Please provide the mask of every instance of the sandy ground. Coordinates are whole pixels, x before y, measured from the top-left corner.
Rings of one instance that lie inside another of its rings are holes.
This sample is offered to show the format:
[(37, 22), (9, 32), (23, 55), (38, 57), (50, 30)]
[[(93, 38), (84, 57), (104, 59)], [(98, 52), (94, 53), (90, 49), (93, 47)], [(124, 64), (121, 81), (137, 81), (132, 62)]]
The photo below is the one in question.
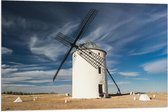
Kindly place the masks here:
[[(31, 95), (2, 95), (2, 110), (47, 110), (66, 109), (83, 109), (102, 108), (137, 108), (156, 107), (166, 107), (167, 105), (167, 103), (168, 93), (145, 93), (153, 100), (147, 102), (141, 101), (138, 100), (139, 96), (138, 94), (132, 95), (128, 95), (117, 96), (113, 96), (110, 98), (90, 99), (72, 99), (69, 95), (68, 97), (64, 94), (51, 94)], [(23, 101), (24, 102), (16, 103), (12, 102), (19, 96)], [(38, 97), (37, 98), (34, 102), (33, 99), (34, 97)], [(65, 100), (69, 100), (69, 102), (65, 104)], [(157, 96), (154, 99), (153, 97), (152, 99), (153, 95)], [(138, 98), (134, 101), (134, 97)]]

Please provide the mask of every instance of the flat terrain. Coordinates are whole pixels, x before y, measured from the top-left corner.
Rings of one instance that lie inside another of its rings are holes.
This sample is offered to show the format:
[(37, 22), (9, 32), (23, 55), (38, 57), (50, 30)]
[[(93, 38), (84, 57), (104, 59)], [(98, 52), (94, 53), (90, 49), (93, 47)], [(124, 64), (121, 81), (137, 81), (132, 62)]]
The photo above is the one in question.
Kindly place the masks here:
[[(2, 94), (2, 110), (45, 110), (64, 109), (77, 109), (100, 108), (130, 108), (157, 107), (166, 107), (167, 105), (167, 100), (168, 94), (166, 93), (146, 93), (151, 99), (152, 97), (151, 101), (145, 101), (147, 102), (136, 100), (134, 102), (134, 97), (139, 98), (139, 96), (138, 94), (132, 95), (127, 94), (120, 96), (113, 96), (110, 98), (90, 99), (73, 99), (69, 96), (67, 96), (64, 94), (49, 94), (29, 95), (6, 95)], [(12, 102), (19, 96), (23, 101), (24, 102), (16, 103)], [(67, 100), (71, 100), (67, 103), (65, 103), (66, 98)], [(34, 102), (33, 99), (34, 97), (38, 97), (37, 98)], [(153, 96), (154, 95), (157, 97), (153, 98)]]

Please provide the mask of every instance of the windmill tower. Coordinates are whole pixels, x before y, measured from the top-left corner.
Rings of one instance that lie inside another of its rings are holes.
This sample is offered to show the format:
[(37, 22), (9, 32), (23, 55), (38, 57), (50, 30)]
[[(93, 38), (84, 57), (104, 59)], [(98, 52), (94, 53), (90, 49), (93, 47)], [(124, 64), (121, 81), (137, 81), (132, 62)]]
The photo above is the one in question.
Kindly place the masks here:
[[(72, 92), (72, 97), (75, 98), (95, 98), (104, 97), (108, 97), (107, 76), (106, 71), (105, 71), (99, 66), (97, 70), (96, 68), (89, 63), (82, 57), (83, 53), (76, 50), (72, 55)], [(102, 49), (98, 47), (95, 43), (91, 42), (87, 42), (85, 43), (80, 45), (81, 48), (83, 48), (83, 47), (91, 50), (90, 54), (93, 52), (98, 55), (104, 59), (105, 59), (107, 53)], [(106, 61), (103, 61), (102, 66), (106, 67)], [(81, 49), (84, 50), (86, 49)]]
[(69, 55), (73, 49), (74, 47), (76, 50), (73, 54), (73, 74), (72, 83), (73, 81), (72, 87), (73, 85), (72, 92), (72, 97), (75, 98), (91, 98), (108, 97), (107, 80), (107, 74), (110, 76), (116, 86), (118, 90), (117, 94), (118, 93), (121, 94), (120, 90), (114, 79), (110, 73), (106, 66), (106, 62), (105, 57), (106, 57), (106, 53), (103, 49), (99, 48), (96, 44), (92, 42), (88, 42), (80, 45), (79, 46), (76, 44), (79, 39), (87, 28), (96, 15), (97, 11), (95, 9), (91, 9), (84, 19), (80, 25), (75, 38), (73, 38), (66, 36), (60, 32), (57, 35), (55, 39), (63, 44), (69, 48), (69, 49), (66, 54), (56, 72), (53, 78), (53, 82), (55, 80), (59, 72)]

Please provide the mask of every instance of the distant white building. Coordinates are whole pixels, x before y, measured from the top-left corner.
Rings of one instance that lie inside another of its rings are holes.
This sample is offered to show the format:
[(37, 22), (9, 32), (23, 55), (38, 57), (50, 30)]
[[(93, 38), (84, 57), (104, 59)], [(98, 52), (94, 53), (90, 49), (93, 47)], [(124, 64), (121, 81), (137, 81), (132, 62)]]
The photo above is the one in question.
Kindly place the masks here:
[(19, 96), (14, 102), (16, 103), (17, 102), (23, 102), (21, 98)]
[(150, 99), (148, 95), (146, 94), (141, 94), (139, 98), (140, 101), (150, 101)]
[[(95, 68), (89, 63), (84, 59), (81, 57), (82, 53), (79, 53), (79, 52), (77, 49), (74, 53), (73, 51), (72, 58), (73, 62), (72, 63), (72, 97), (75, 98), (93, 98), (108, 97), (107, 77), (107, 74), (105, 70), (104, 70), (100, 67), (97, 69)], [(89, 49), (93, 52), (102, 57), (105, 58), (103, 65), (105, 68), (106, 66), (106, 52), (102, 49), (98, 47), (95, 43), (91, 42), (88, 42), (81, 45), (79, 46), (83, 46), (88, 49)]]

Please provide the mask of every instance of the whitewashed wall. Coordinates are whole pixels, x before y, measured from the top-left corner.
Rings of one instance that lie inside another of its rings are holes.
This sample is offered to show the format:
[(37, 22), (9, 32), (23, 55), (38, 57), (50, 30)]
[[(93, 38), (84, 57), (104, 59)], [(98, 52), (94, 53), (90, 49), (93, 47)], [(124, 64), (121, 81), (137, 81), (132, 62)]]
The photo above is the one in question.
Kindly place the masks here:
[[(102, 84), (103, 86), (103, 93), (105, 93), (105, 97), (109, 96), (108, 95), (107, 78), (106, 72), (103, 72), (101, 69), (101, 74), (98, 73), (98, 69), (95, 68), (91, 65), (79, 55), (76, 53), (79, 51), (75, 51), (72, 56), (72, 61), (73, 59), (72, 66), (72, 97), (75, 98), (99, 98), (99, 95), (98, 84)], [(104, 58), (106, 57), (106, 52), (101, 50), (91, 49), (94, 52), (98, 54), (99, 52), (100, 54), (100, 56)], [(106, 68), (106, 59), (103, 64)]]

